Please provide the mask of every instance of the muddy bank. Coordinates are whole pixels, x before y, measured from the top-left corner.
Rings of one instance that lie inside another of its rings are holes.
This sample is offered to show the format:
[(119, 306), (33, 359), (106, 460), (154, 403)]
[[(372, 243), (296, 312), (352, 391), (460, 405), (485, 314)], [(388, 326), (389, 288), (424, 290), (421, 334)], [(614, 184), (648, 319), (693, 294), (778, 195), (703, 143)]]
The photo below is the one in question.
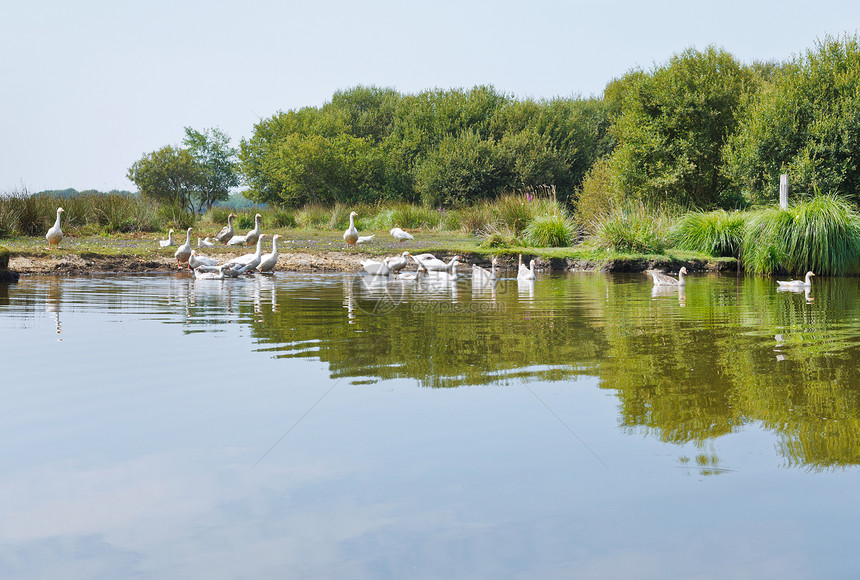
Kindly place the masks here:
[[(94, 254), (69, 254), (55, 256), (33, 255), (12, 256), (9, 263), (9, 270), (23, 274), (42, 274), (85, 275), (97, 273), (175, 272), (178, 268), (175, 259), (166, 257), (110, 256)], [(640, 272), (652, 268), (664, 270), (676, 270), (684, 265), (689, 271), (733, 271), (737, 267), (735, 262), (698, 260), (682, 261), (659, 259), (652, 260), (640, 259), (592, 261), (567, 258), (536, 258), (536, 266), (542, 270), (565, 271)], [(282, 253), (276, 270), (296, 272), (352, 272), (361, 270), (361, 260), (371, 258), (369, 254), (340, 251)], [(474, 263), (489, 267), (489, 259), (485, 256), (474, 254), (461, 254), (464, 270)], [(518, 255), (499, 255), (499, 268), (512, 269), (517, 267)], [(446, 260), (454, 254), (441, 252), (437, 256)], [(233, 255), (223, 254), (217, 258), (226, 260)]]

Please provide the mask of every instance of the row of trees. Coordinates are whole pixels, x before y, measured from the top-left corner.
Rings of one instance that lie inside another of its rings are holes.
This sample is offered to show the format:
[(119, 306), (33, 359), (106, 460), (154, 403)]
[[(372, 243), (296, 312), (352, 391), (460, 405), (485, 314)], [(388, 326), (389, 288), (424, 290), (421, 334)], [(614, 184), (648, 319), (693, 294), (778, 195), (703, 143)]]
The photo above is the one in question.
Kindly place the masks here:
[(337, 92), (326, 105), (282, 112), (260, 121), (238, 150), (230, 149), (228, 137), (216, 130), (200, 133), (186, 128), (185, 149), (166, 147), (140, 159), (128, 173), (144, 194), (172, 200), (197, 211), (225, 197), (241, 173), (249, 200), (294, 206), (310, 203), (351, 203), (391, 199), (447, 207), (472, 203), (507, 191), (547, 184), (555, 185), (559, 200), (583, 208), (605, 208), (626, 200), (701, 208), (730, 207), (775, 200), (779, 173), (789, 173), (794, 192), (809, 193), (820, 190), (857, 199), (860, 144), (860, 49), (857, 37), (826, 38), (788, 62), (743, 64), (722, 49), (686, 50), (651, 70), (633, 70), (608, 84), (602, 98), (518, 99), (487, 86), (402, 95), (392, 89), (361, 86)]

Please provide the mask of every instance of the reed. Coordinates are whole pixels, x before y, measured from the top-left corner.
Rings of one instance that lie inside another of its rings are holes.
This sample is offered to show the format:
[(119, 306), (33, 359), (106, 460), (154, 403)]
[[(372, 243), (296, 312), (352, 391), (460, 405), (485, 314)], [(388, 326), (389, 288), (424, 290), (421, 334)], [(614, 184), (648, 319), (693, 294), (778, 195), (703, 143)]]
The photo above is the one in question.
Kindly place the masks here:
[(783, 210), (779, 208), (770, 208), (753, 212), (748, 220), (742, 248), (742, 260), (744, 268), (751, 273), (768, 274), (783, 271), (800, 274), (810, 270), (819, 275), (841, 275), (856, 267), (860, 258), (860, 216), (845, 200), (832, 195), (819, 195)]
[(718, 257), (723, 256), (737, 256), (742, 244), (746, 222), (744, 214), (737, 212), (728, 212), (723, 209), (709, 212), (695, 211), (684, 214), (674, 225), (671, 229), (670, 236), (676, 247), (686, 250), (696, 251)]

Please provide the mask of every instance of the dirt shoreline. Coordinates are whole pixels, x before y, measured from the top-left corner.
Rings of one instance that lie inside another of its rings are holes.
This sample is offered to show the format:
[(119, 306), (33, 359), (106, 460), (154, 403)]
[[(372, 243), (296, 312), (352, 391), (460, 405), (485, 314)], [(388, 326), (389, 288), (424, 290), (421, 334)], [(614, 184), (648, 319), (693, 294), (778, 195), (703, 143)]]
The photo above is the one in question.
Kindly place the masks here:
[[(12, 256), (9, 263), (9, 270), (24, 275), (42, 274), (81, 275), (104, 273), (152, 273), (177, 271), (177, 264), (173, 258), (158, 256), (113, 256), (68, 253), (60, 255), (50, 256), (28, 254)], [(663, 269), (678, 269), (682, 265), (693, 271), (716, 271), (733, 270), (737, 267), (733, 262), (696, 260), (691, 261), (652, 260), (642, 259), (591, 261), (562, 258), (543, 259), (538, 258), (535, 265), (540, 269), (558, 271), (591, 271), (640, 272), (650, 268)], [(280, 254), (276, 270), (288, 272), (357, 272), (362, 270), (361, 261), (374, 257), (369, 254), (335, 251), (293, 252)], [(462, 269), (470, 268), (472, 263), (489, 266), (487, 256), (462, 254)], [(498, 260), (501, 268), (515, 268), (517, 264), (517, 255), (501, 255)], [(438, 253), (439, 257), (447, 260), (454, 253)]]

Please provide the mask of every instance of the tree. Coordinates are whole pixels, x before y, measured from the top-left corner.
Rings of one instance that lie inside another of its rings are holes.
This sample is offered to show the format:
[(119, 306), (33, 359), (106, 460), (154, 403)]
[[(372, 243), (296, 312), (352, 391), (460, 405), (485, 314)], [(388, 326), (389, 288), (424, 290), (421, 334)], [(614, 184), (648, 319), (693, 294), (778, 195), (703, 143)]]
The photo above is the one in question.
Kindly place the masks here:
[(611, 167), (617, 186), (629, 196), (642, 200), (674, 203), (687, 206), (707, 208), (732, 203), (731, 181), (723, 174), (723, 149), (729, 137), (737, 129), (739, 108), (746, 102), (746, 95), (756, 87), (753, 70), (741, 66), (729, 53), (709, 46), (704, 52), (688, 49), (673, 57), (668, 65), (657, 68), (650, 74), (628, 76), (625, 80), (629, 83), (620, 91), (623, 95), (621, 112), (614, 130), (619, 143), (611, 158)]
[(142, 195), (163, 203), (175, 205), (192, 213), (195, 209), (194, 200), (204, 177), (200, 166), (188, 150), (166, 146), (156, 151), (145, 155), (133, 164), (127, 175), (129, 180), (136, 184)]
[(818, 190), (860, 200), (860, 46), (857, 36), (840, 38), (828, 37), (790, 63), (772, 72), (769, 90), (762, 91), (743, 119), (736, 136), (731, 140), (727, 149), (727, 173), (752, 202), (760, 202), (777, 200), (779, 175), (787, 172), (792, 191), (809, 195)]
[(237, 150), (230, 147), (230, 138), (218, 129), (206, 129), (202, 133), (186, 126), (185, 131), (186, 136), (183, 143), (200, 167), (201, 177), (198, 190), (195, 195), (197, 202), (197, 211), (202, 213), (203, 209), (210, 210), (213, 204), (218, 201), (228, 200), (231, 189), (239, 185), (237, 170)]

